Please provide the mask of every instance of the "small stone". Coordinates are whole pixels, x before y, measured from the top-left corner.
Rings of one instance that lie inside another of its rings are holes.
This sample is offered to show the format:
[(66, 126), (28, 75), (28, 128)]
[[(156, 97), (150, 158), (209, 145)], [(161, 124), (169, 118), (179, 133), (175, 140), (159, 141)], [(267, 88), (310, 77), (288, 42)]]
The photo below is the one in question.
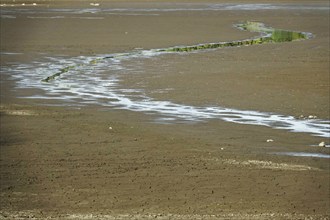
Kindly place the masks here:
[(326, 146), (325, 142), (320, 142), (318, 146), (322, 147), (326, 147)]
[(219, 149), (224, 150), (224, 148), (221, 148)]
[(316, 119), (317, 117), (318, 116), (310, 115), (309, 114), (308, 119)]
[(275, 141), (272, 139), (267, 139), (266, 143), (267, 141), (267, 143)]
[(114, 128), (110, 127), (109, 126), (109, 130), (112, 130)]
[(97, 3), (90, 3), (91, 6), (99, 6), (101, 4)]

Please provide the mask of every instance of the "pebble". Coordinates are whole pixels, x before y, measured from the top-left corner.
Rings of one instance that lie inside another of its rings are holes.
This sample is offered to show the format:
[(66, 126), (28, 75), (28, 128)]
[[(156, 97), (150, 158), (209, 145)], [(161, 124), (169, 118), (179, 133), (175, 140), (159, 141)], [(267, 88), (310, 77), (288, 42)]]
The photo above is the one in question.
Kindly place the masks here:
[(109, 126), (109, 130), (112, 130), (114, 128), (110, 127)]
[(267, 139), (267, 143), (275, 141), (272, 139)]
[(317, 117), (318, 116), (310, 115), (309, 114), (308, 119), (316, 119)]
[(302, 119), (317, 119), (317, 116), (313, 115), (306, 116), (302, 115), (301, 115), (297, 118)]
[(320, 142), (318, 146), (322, 147), (326, 147), (326, 146), (325, 142)]
[(99, 6), (101, 4), (97, 3), (90, 3), (91, 6)]

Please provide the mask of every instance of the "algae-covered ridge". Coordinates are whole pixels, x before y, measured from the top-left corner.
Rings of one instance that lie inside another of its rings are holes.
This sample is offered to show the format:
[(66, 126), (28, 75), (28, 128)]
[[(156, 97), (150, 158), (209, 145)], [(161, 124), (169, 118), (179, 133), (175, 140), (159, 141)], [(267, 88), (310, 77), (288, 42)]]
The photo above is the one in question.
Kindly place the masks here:
[[(271, 28), (260, 22), (249, 21), (234, 25), (237, 28), (247, 31), (253, 32), (260, 33), (260, 36), (255, 38), (228, 42), (211, 43), (207, 43), (195, 45), (187, 46), (178, 46), (166, 48), (137, 51), (112, 55), (94, 59), (88, 63), (83, 65), (91, 65), (96, 64), (106, 59), (117, 59), (123, 57), (134, 57), (145, 54), (149, 52), (153, 53), (155, 55), (162, 53), (172, 53), (189, 52), (201, 50), (215, 49), (217, 48), (230, 47), (245, 46), (257, 44), (271, 43), (284, 42), (289, 42), (297, 40), (308, 39), (312, 37), (311, 33), (293, 31)], [(42, 82), (47, 82), (51, 81), (75, 68), (82, 65), (72, 65), (65, 67), (61, 69), (57, 72), (49, 76), (42, 80)]]

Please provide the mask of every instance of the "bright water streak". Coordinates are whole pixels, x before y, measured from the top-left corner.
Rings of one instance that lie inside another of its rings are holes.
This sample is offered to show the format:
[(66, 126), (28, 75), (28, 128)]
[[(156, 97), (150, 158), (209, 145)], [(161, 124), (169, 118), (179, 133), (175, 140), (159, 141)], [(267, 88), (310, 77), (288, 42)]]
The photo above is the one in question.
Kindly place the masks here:
[[(62, 57), (49, 57), (41, 61), (28, 64), (17, 64), (10, 67), (3, 67), (1, 71), (12, 76), (17, 82), (18, 88), (39, 88), (44, 92), (24, 98), (29, 98), (49, 100), (56, 100), (64, 105), (85, 105), (94, 104), (109, 107), (147, 113), (156, 115), (161, 123), (186, 122), (193, 122), (204, 121), (212, 119), (217, 119), (229, 122), (244, 124), (265, 126), (278, 129), (283, 129), (295, 132), (303, 132), (310, 133), (317, 136), (329, 137), (330, 126), (329, 121), (318, 119), (305, 120), (297, 119), (292, 116), (287, 116), (271, 113), (226, 108), (218, 106), (193, 106), (173, 103), (169, 101), (160, 101), (146, 96), (143, 90), (132, 88), (123, 88), (120, 84), (125, 74), (130, 74), (139, 72), (139, 67), (136, 62), (134, 66), (135, 72), (123, 65), (123, 61), (135, 58), (131, 56), (121, 56), (115, 55), (115, 59), (104, 59), (100, 62), (93, 65), (89, 65), (96, 58), (83, 56), (69, 59)], [(41, 83), (41, 80), (48, 76), (55, 69), (62, 69), (71, 65), (75, 65), (76, 69), (70, 70), (70, 74), (64, 74), (55, 80), (48, 83)], [(142, 57), (146, 58), (155, 56), (161, 54), (158, 52), (153, 54), (152, 51), (141, 51), (137, 57)], [(103, 55), (99, 57), (114, 56), (114, 54), (109, 55)]]
[(330, 159), (330, 155), (326, 154), (319, 153), (315, 153), (299, 152), (278, 152), (273, 154), (278, 155), (283, 155), (299, 157), (310, 157), (323, 158)]

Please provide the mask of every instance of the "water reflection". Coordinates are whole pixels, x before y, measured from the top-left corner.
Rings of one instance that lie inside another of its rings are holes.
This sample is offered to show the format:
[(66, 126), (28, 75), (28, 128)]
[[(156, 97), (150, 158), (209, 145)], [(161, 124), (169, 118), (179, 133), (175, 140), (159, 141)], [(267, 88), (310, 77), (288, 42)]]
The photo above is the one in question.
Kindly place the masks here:
[(330, 155), (328, 154), (316, 153), (300, 152), (277, 152), (273, 154), (278, 155), (284, 155), (288, 156), (303, 157), (308, 157), (325, 158), (330, 159)]
[(271, 34), (271, 40), (274, 42), (288, 42), (301, 39), (305, 39), (307, 38), (306, 34), (300, 32), (296, 32), (283, 30), (277, 30), (275, 29)]

